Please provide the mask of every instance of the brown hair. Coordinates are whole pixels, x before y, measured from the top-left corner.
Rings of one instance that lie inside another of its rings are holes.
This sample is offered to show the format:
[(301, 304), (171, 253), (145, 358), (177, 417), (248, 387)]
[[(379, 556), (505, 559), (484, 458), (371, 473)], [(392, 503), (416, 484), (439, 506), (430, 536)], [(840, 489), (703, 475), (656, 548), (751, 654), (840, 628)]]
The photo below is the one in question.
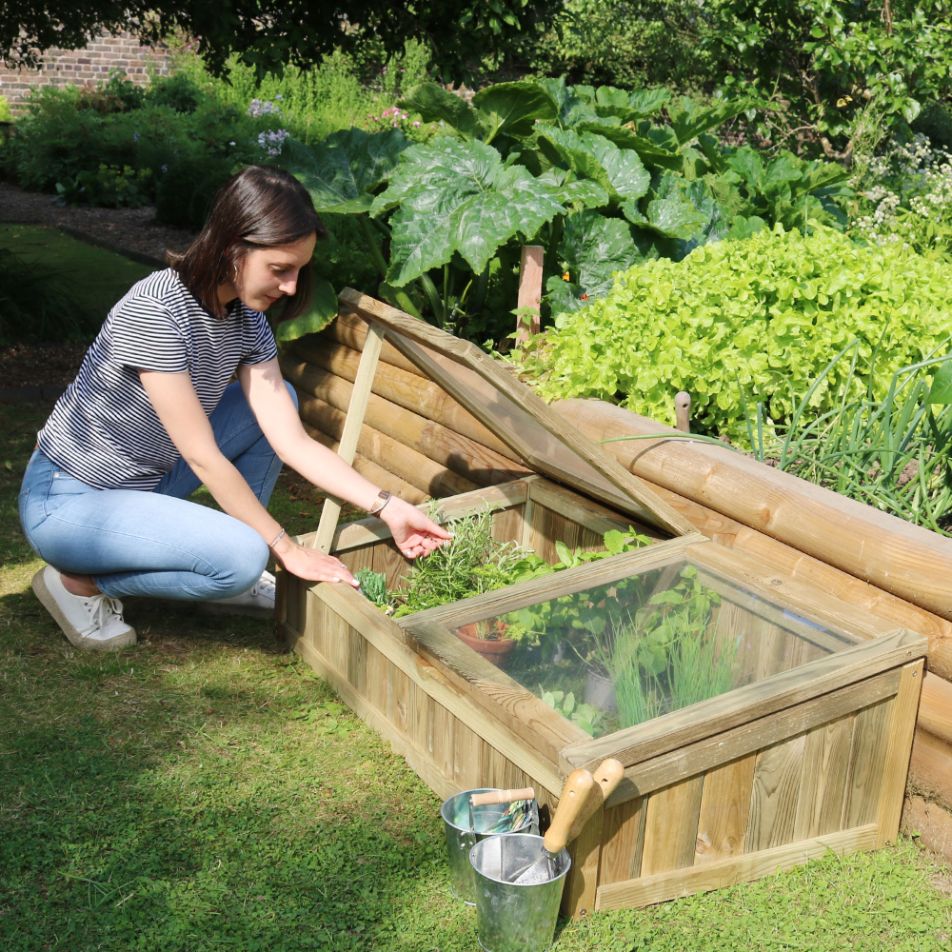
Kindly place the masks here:
[[(167, 261), (178, 273), (183, 283), (209, 312), (218, 317), (224, 317), (224, 309), (218, 299), (218, 286), (234, 278), (243, 257), (252, 249), (290, 244), (313, 234), (320, 238), (326, 237), (326, 230), (315, 210), (309, 193), (293, 175), (276, 166), (247, 166), (230, 178), (218, 192), (203, 228), (183, 254), (167, 253)], [(280, 319), (290, 319), (301, 313), (308, 303), (311, 285), (311, 266), (309, 262), (300, 272), (295, 294), (286, 298)]]

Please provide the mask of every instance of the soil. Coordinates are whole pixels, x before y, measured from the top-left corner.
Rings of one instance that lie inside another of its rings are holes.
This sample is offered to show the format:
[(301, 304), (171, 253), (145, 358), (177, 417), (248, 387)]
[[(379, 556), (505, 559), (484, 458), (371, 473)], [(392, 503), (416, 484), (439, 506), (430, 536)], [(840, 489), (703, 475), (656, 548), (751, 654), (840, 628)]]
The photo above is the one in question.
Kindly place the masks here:
[[(152, 207), (114, 209), (58, 205), (56, 197), (44, 193), (26, 192), (9, 183), (0, 182), (0, 222), (32, 224), (56, 227), (82, 240), (124, 254), (129, 257), (161, 267), (167, 249), (184, 249), (194, 236), (191, 232), (162, 225), (155, 221), (155, 211)], [(59, 392), (74, 378), (86, 349), (86, 344), (64, 343), (35, 345), (19, 344), (0, 349), (0, 400), (46, 398)]]

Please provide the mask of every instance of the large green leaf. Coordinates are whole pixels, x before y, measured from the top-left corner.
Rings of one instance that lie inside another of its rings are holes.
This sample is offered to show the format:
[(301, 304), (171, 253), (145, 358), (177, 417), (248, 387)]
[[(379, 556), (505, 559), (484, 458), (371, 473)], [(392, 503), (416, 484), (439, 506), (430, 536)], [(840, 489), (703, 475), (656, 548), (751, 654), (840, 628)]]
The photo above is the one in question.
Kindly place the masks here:
[(647, 118), (660, 112), (670, 98), (670, 91), (661, 87), (645, 90), (629, 91), (607, 86), (597, 88), (595, 95), (595, 105), (599, 114), (614, 116), (625, 122)]
[(372, 203), (374, 190), (380, 186), (397, 163), (401, 154), (409, 145), (401, 130), (391, 129), (383, 132), (369, 133), (356, 128), (332, 133), (318, 145), (310, 147), (294, 142), (290, 143), (288, 167), (309, 191), (318, 213), (353, 214), (368, 211)]
[(927, 403), (936, 404), (948, 405), (952, 404), (952, 363), (942, 363), (934, 375), (927, 399)]
[(709, 224), (713, 210), (712, 199), (709, 207), (705, 207), (707, 192), (702, 182), (693, 183), (666, 171), (660, 178), (644, 211), (644, 215), (627, 205), (622, 206), (623, 213), (633, 222), (668, 238), (684, 240), (696, 240)]
[(332, 285), (324, 279), (319, 279), (314, 282), (308, 309), (305, 313), (290, 321), (281, 322), (276, 330), (276, 339), (283, 342), (295, 340), (306, 335), (319, 332), (336, 317), (339, 307), (337, 295)]
[(607, 190), (611, 190), (608, 176), (601, 163), (581, 134), (571, 129), (562, 129), (555, 126), (546, 126), (538, 131), (538, 139), (539, 147), (553, 163), (569, 169), (581, 178), (593, 180)]
[(586, 210), (566, 217), (559, 255), (567, 270), (568, 281), (561, 276), (551, 278), (547, 283), (547, 299), (553, 313), (572, 311), (591, 300), (603, 296), (611, 289), (613, 275), (618, 271), (626, 269), (640, 259), (641, 255), (633, 241), (630, 229), (625, 221), (615, 218), (608, 218), (593, 211)]
[(475, 273), (481, 273), (500, 248), (517, 235), (529, 241), (543, 225), (564, 210), (557, 187), (534, 177), (522, 166), (505, 166), (499, 153), (486, 143), (441, 137), (406, 151), (387, 189), (374, 205), (374, 212), (392, 207), (395, 195), (399, 195), (399, 206), (391, 217), (391, 260), (387, 280), (397, 288), (460, 255)]
[(635, 200), (646, 194), (650, 185), (651, 175), (645, 168), (636, 151), (629, 149), (620, 149), (613, 143), (604, 137), (585, 133), (584, 140), (590, 147), (606, 173), (611, 190), (618, 200)]
[(638, 199), (646, 193), (650, 184), (650, 175), (643, 165), (637, 153), (630, 149), (619, 149), (613, 142), (602, 136), (549, 126), (540, 130), (538, 136), (540, 145), (549, 144), (552, 151), (580, 177), (590, 179), (602, 186), (615, 202)]
[(544, 86), (534, 81), (520, 81), (492, 85), (477, 92), (473, 99), (473, 105), (478, 112), (487, 143), (502, 134), (519, 139), (531, 136), (536, 120), (553, 120), (558, 114), (558, 105)]
[(687, 97), (681, 97), (676, 104), (666, 106), (673, 132), (682, 146), (701, 134), (720, 125), (728, 119), (740, 114), (748, 108), (749, 101), (740, 99), (732, 100), (721, 100), (705, 105), (700, 104)]
[(441, 121), (465, 135), (475, 137), (479, 131), (476, 115), (472, 107), (458, 95), (454, 94), (435, 82), (427, 81), (417, 85), (405, 96), (400, 100), (399, 105), (403, 108), (416, 113), (426, 122), (437, 122)]

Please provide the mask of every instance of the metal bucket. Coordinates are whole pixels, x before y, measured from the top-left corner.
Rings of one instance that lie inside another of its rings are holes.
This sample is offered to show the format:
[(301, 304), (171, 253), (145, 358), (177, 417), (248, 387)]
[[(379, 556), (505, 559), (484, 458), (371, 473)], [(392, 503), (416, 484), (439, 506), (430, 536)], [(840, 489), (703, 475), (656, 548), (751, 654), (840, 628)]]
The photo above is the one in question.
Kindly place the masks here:
[(524, 884), (511, 882), (527, 867), (541, 859), (544, 853), (542, 837), (528, 833), (488, 837), (477, 843), (470, 852), (470, 862), (474, 872), (478, 941), (483, 952), (542, 952), (552, 946), (565, 877), (572, 865), (568, 852), (564, 849), (552, 859), (553, 875), (549, 878)]
[[(443, 802), (440, 813), (443, 820), (452, 892), (469, 905), (475, 905), (475, 895), (472, 868), (468, 854), (474, 845), (492, 834), (488, 832), (505, 811), (509, 804), (486, 805), (470, 808), (469, 799), (471, 795), (490, 791), (498, 788), (475, 788), (452, 796)], [(538, 804), (533, 802), (524, 819), (513, 832), (538, 833)]]

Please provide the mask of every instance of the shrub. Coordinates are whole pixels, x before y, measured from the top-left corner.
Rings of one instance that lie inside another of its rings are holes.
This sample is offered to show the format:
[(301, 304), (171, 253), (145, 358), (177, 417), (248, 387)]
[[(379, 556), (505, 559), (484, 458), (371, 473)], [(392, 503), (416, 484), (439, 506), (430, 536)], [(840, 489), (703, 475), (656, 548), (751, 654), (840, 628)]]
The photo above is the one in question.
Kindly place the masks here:
[(29, 264), (9, 250), (0, 247), (0, 346), (7, 346), (17, 342), (39, 342), (88, 339), (89, 330), (85, 318), (55, 272)]
[(170, 76), (155, 78), (146, 94), (145, 102), (149, 104), (168, 107), (177, 112), (184, 113), (194, 112), (202, 99), (202, 91), (192, 78), (184, 74), (177, 73)]
[[(778, 227), (743, 240), (704, 245), (678, 263), (660, 258), (619, 273), (608, 296), (583, 309), (558, 317), (555, 326), (537, 337), (517, 361), (546, 398), (593, 397), (614, 402), (664, 422), (674, 423), (673, 398), (682, 389), (692, 394), (692, 413), (700, 429), (745, 442), (744, 406), (763, 402), (768, 424), (789, 420), (794, 403), (835, 354), (854, 337), (859, 339), (856, 381), (881, 394), (887, 374), (924, 356), (949, 338), (952, 276), (943, 261), (919, 255), (897, 243), (881, 246), (862, 245), (828, 228), (807, 236)], [(826, 387), (815, 390), (811, 402), (815, 413), (825, 412), (840, 381), (832, 375)], [(879, 380), (869, 380), (870, 357), (877, 350)]]
[(933, 150), (925, 136), (917, 136), (911, 142), (892, 145), (884, 154), (870, 159), (858, 172), (856, 178), (860, 199), (851, 225), (853, 230), (873, 242), (902, 241), (920, 252), (936, 250), (947, 255), (952, 254), (952, 154), (941, 149)]

